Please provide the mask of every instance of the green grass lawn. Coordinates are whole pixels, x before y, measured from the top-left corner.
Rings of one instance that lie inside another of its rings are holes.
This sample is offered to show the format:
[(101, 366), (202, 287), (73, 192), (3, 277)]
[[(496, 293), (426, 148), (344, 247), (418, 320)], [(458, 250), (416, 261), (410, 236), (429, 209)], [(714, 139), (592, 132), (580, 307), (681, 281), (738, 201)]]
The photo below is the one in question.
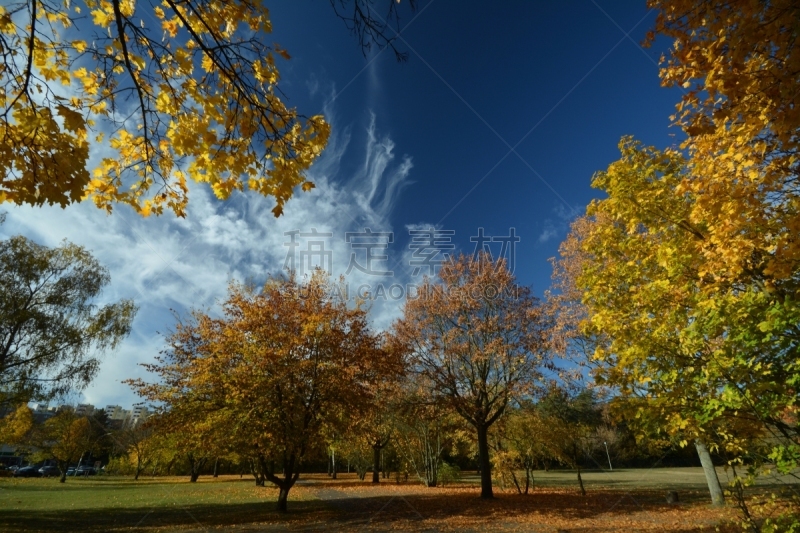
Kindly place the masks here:
[[(217, 479), (203, 478), (197, 483), (188, 483), (188, 478), (142, 479), (134, 482), (131, 478), (107, 477), (95, 477), (83, 479), (69, 479), (64, 485), (53, 479), (0, 479), (0, 531), (104, 531), (200, 524), (207, 526), (252, 522), (269, 522), (277, 519), (286, 520), (273, 510), (278, 490), (271, 487), (255, 487), (251, 477), (240, 480), (237, 475)], [(290, 504), (294, 510), (306, 509), (308, 500), (313, 499), (301, 486), (290, 494)]]
[[(277, 490), (272, 487), (255, 487), (251, 477), (222, 476), (217, 480), (205, 475), (196, 483), (188, 483), (188, 477), (146, 478), (134, 481), (130, 478), (101, 476), (86, 478), (71, 478), (63, 485), (55, 479), (24, 479), (0, 478), (0, 531), (6, 533), (38, 532), (181, 531), (185, 532), (241, 530), (270, 531), (309, 529), (344, 529), (373, 527), (372, 517), (387, 505), (411, 505), (425, 515), (425, 521), (416, 521), (419, 513), (409, 511), (391, 526), (392, 530), (419, 531), (445, 530), (465, 517), (490, 520), (499, 507), (478, 500), (478, 477), (468, 472), (458, 483), (430, 490), (415, 482), (399, 485), (392, 479), (382, 480), (380, 487), (356, 480), (355, 474), (345, 474), (335, 481), (322, 474), (304, 475), (289, 495), (289, 514), (275, 512)], [(628, 512), (641, 513), (640, 519), (654, 512), (663, 513), (679, 525), (687, 520), (682, 513), (706, 512), (708, 496), (701, 468), (663, 468), (659, 469), (623, 469), (611, 471), (586, 471), (583, 476), (589, 497), (580, 498), (574, 472), (565, 470), (537, 471), (532, 496), (517, 496), (509, 485), (504, 493), (495, 483), (503, 518), (518, 513), (545, 524), (565, 516), (575, 516), (592, 521), (614, 507), (614, 519), (624, 518)], [(679, 490), (683, 508), (663, 507), (666, 490)], [(629, 502), (631, 493), (637, 497), (630, 510), (614, 502)], [(548, 518), (536, 514), (545, 506), (553, 514)], [(718, 515), (712, 514), (704, 519), (713, 522)], [(720, 479), (725, 484), (726, 474), (720, 470)], [(484, 531), (485, 524), (475, 527)]]

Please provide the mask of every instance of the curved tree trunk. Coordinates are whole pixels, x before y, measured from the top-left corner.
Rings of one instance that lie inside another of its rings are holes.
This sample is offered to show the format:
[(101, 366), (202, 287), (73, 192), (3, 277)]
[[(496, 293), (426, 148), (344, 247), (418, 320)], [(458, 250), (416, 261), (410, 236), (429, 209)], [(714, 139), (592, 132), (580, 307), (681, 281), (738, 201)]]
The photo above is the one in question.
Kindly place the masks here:
[(725, 504), (723, 492), (712, 460), (706, 445), (701, 440), (696, 440), (695, 444), (701, 464), (703, 468), (712, 501), (712, 505), (717, 506), (721, 506)]
[(289, 492), (299, 477), (298, 461), (295, 455), (290, 455), (285, 461), (283, 468), (283, 477), (276, 476), (274, 461), (268, 466), (264, 457), (259, 455), (258, 461), (264, 477), (279, 488), (279, 494), (277, 502), (277, 510), (281, 512), (287, 512), (288, 508), (287, 505)]
[(489, 499), (493, 498), (493, 494), (491, 474), (491, 467), (488, 440), (488, 427), (482, 425), (477, 427), (478, 439), (478, 457), (480, 470), (481, 484), (481, 498)]

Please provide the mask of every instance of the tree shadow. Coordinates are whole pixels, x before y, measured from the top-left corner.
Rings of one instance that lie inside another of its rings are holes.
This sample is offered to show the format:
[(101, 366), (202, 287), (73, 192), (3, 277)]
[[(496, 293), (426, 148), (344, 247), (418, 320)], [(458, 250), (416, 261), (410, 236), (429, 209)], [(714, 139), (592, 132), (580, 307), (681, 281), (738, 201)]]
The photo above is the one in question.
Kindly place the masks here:
[(182, 506), (158, 507), (140, 507), (105, 509), (100, 508), (50, 511), (12, 511), (0, 510), (0, 532), (81, 532), (85, 533), (146, 530), (160, 528), (205, 528), (260, 523), (274, 523), (290, 529), (295, 526), (330, 521), (337, 512), (320, 501), (304, 501), (290, 502), (288, 514), (275, 511), (275, 501), (267, 500), (262, 502), (244, 503), (208, 503)]
[[(623, 523), (626, 515), (648, 516), (648, 520), (658, 523), (659, 515), (673, 513), (682, 506), (686, 509), (704, 500), (701, 493), (682, 492), (680, 507), (665, 503), (663, 491), (647, 491), (595, 490), (582, 497), (577, 491), (561, 490), (536, 490), (528, 495), (502, 493), (492, 500), (482, 500), (477, 489), (445, 489), (401, 490), (371, 494), (362, 487), (357, 494), (337, 492), (334, 499), (327, 499), (322, 489), (318, 494), (326, 500), (292, 501), (290, 496), (289, 513), (278, 513), (273, 500), (245, 503), (210, 502), (186, 505), (170, 504), (159, 507), (98, 508), (50, 511), (30, 510), (0, 510), (0, 531), (12, 533), (31, 532), (74, 532), (87, 533), (160, 529), (197, 531), (217, 527), (224, 528), (245, 525), (262, 530), (330, 529), (335, 530), (353, 529), (364, 525), (388, 529), (429, 529), (428, 520), (435, 522), (513, 524), (515, 520), (534, 521), (544, 527), (550, 518), (571, 521), (600, 518)], [(713, 531), (705, 523), (690, 531)], [(318, 484), (326, 489), (335, 489), (335, 484), (328, 482)], [(593, 531), (576, 525), (571, 531)], [(353, 488), (353, 482), (337, 484)]]

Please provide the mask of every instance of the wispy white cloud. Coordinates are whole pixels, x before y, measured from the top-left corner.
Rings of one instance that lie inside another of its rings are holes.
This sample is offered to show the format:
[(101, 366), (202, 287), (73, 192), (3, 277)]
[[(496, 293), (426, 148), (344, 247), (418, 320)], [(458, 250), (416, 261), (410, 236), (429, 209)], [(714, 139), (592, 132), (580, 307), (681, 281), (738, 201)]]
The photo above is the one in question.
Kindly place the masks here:
[[(64, 239), (85, 246), (110, 272), (113, 280), (103, 295), (104, 301), (133, 297), (140, 307), (131, 335), (114, 354), (105, 354), (98, 378), (84, 391), (85, 400), (97, 405), (112, 403), (131, 404), (137, 399), (119, 381), (141, 375), (140, 363), (151, 361), (163, 345), (163, 334), (175, 323), (171, 309), (182, 315), (192, 307), (218, 311), (214, 303), (225, 296), (227, 285), (231, 280), (262, 282), (270, 275), (279, 275), (283, 272), (289, 238), (283, 234), (292, 230), (330, 232), (325, 248), (331, 252), (333, 275), (345, 273), (352, 252), (361, 253), (356, 259), (364, 263), (363, 251), (352, 250), (344, 238), (347, 231), (392, 231), (389, 217), (402, 188), (407, 184), (412, 165), (410, 156), (395, 162), (393, 140), (379, 132), (373, 115), (367, 127), (367, 141), (364, 147), (352, 146), (349, 129), (335, 127), (328, 148), (309, 172), (309, 179), (317, 185), (310, 193), (297, 193), (278, 220), (272, 216), (273, 202), (254, 193), (237, 194), (225, 203), (216, 199), (204, 185), (191, 184), (187, 217), (180, 220), (169, 215), (144, 219), (122, 206), (109, 216), (88, 203), (61, 208), (7, 207), (8, 220), (0, 229), (0, 238), (19, 233), (47, 246), (56, 246)], [(401, 283), (405, 272), (399, 268), (394, 277), (373, 276), (354, 269), (347, 278), (353, 296), (358, 286)], [(400, 302), (389, 299), (374, 301), (371, 313), (376, 327), (386, 328), (399, 313)], [(347, 154), (364, 150), (363, 165), (355, 176), (342, 176), (342, 161)], [(389, 268), (386, 261), (372, 267)]]

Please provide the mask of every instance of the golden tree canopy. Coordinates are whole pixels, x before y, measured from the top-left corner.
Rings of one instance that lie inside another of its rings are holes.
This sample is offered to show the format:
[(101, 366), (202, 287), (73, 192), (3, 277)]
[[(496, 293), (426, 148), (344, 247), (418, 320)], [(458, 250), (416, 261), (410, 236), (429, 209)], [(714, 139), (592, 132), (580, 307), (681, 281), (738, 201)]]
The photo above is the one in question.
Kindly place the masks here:
[[(227, 199), (233, 191), (248, 188), (275, 199), (274, 215), (278, 216), (297, 185), (308, 191), (313, 185), (302, 176), (325, 146), (330, 128), (321, 116), (305, 117), (283, 103), (278, 86), (277, 56), (289, 59), (288, 52), (267, 41), (271, 26), (268, 10), (258, 1), (165, 0), (160, 3), (138, 3), (134, 0), (23, 0), (0, 5), (0, 203), (66, 205), (89, 198), (109, 213), (115, 203), (128, 204), (143, 216), (162, 213), (165, 207), (184, 217), (188, 198), (187, 178), (209, 183), (218, 198)], [(95, 148), (100, 159), (95, 169), (89, 169), (91, 148)]]

